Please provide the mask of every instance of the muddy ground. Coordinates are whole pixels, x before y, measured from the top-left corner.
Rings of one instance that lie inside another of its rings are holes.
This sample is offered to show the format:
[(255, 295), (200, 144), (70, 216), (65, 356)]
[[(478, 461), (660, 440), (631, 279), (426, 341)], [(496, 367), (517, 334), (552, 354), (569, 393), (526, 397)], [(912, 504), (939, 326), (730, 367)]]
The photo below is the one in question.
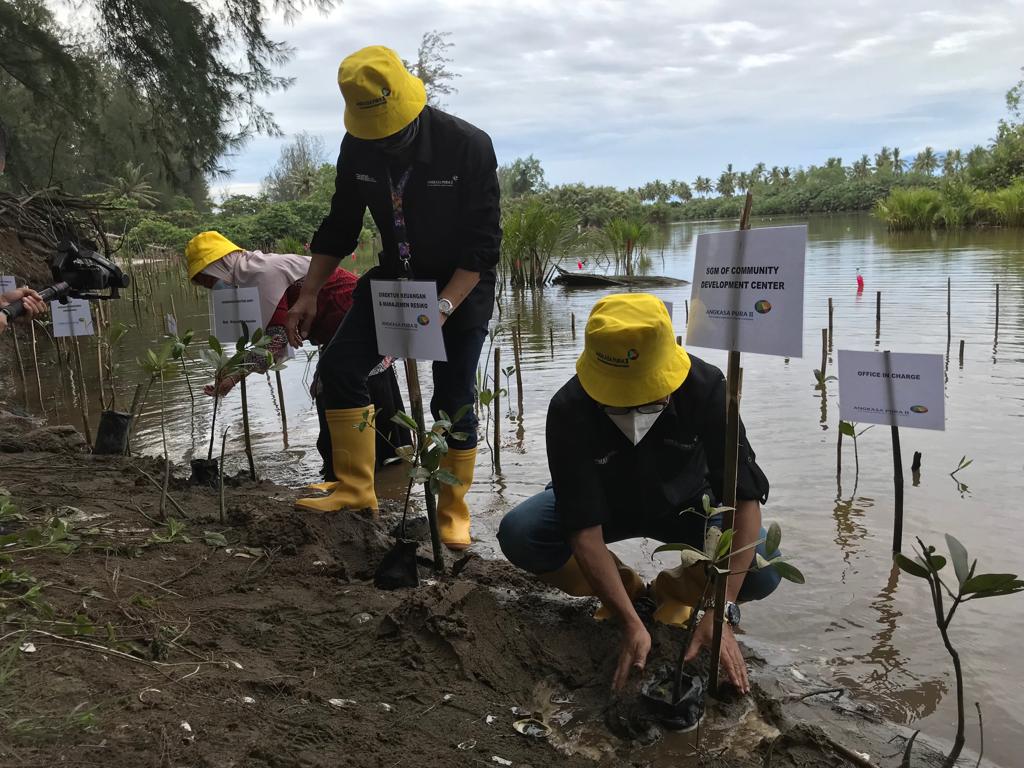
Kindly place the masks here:
[[(391, 504), (378, 522), (354, 515), (302, 513), (293, 509), (294, 489), (240, 480), (225, 490), (225, 520), (220, 521), (218, 492), (173, 479), (166, 523), (159, 520), (161, 463), (154, 459), (90, 457), (67, 432), (51, 436), (50, 453), (0, 453), (0, 481), (17, 508), (0, 511), (1, 568), (0, 612), (0, 766), (77, 766), (188, 768), (335, 766), (374, 768), (470, 766), (773, 766), (899, 766), (907, 732), (880, 721), (871, 708), (837, 693), (813, 695), (828, 682), (800, 680), (752, 656), (754, 694), (743, 699), (712, 704), (699, 734), (667, 734), (640, 722), (637, 740), (617, 737), (608, 728), (609, 683), (618, 645), (615, 626), (592, 621), (593, 601), (561, 597), (503, 563), (470, 557), (457, 563), (458, 575), (435, 575), (424, 558), (420, 588), (381, 592), (370, 583), (397, 515)], [(680, 630), (652, 625), (654, 648), (648, 668), (671, 662), (678, 650)], [(528, 712), (555, 728), (549, 739), (531, 739), (513, 730), (513, 722)], [(937, 765), (934, 751), (923, 744), (912, 765)], [(612, 712), (632, 711), (638, 693), (632, 689)], [(24, 444), (9, 440), (1, 448), (18, 451)]]

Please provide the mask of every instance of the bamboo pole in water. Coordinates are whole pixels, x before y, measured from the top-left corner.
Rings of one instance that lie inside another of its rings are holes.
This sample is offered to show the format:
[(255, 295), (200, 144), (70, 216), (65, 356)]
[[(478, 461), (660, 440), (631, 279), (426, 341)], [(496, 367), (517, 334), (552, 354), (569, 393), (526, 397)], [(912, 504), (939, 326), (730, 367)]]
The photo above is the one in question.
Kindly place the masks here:
[(244, 374), (240, 380), (241, 394), (243, 429), (245, 450), (249, 467), (249, 471), (251, 480), (256, 481), (256, 473), (252, 449), (250, 432), (246, 382), (246, 378)]
[(280, 371), (275, 371), (276, 382), (280, 409), (283, 433), (283, 445), (286, 450), (289, 446), (288, 426), (282, 379)]
[(513, 330), (513, 350), (517, 389), (518, 407), (518, 412), (520, 419), (524, 411), (524, 396), (522, 378), (522, 367), (521, 363), (522, 351), (521, 347), (522, 343), (521, 337), (517, 331)]
[(893, 425), (891, 429), (893, 453), (894, 475), (895, 509), (893, 543), (892, 548), (894, 553), (900, 552), (902, 547), (903, 513), (903, 500), (904, 482), (899, 431), (897, 426)]
[(576, 338), (576, 326), (575, 315), (574, 311), (571, 315), (571, 335), (574, 342)]
[(829, 336), (828, 329), (823, 328), (821, 331), (822, 340), (821, 361), (821, 366), (820, 370), (821, 376), (821, 385), (824, 390), (825, 383), (826, 370), (827, 360), (827, 348)]
[(947, 276), (947, 349), (951, 343), (951, 278)]
[(995, 315), (994, 338), (994, 344), (997, 343), (998, 338), (999, 322), (1000, 300), (1000, 287), (998, 282), (995, 287)]
[(494, 348), (494, 396), (493, 400), (494, 408), (494, 439), (493, 452), (495, 473), (501, 473), (500, 456), (500, 436), (501, 432), (500, 427), (501, 422), (500, 399), (500, 347)]
[(549, 339), (551, 355), (552, 359), (554, 359), (554, 338), (553, 325), (549, 325)]
[(964, 363), (965, 341), (961, 338), (959, 348), (959, 366), (962, 370)]
[(685, 316), (685, 322), (688, 326), (689, 310), (689, 304), (688, 300), (684, 300)]
[(831, 350), (833, 344), (833, 301), (832, 297), (828, 297), (828, 345)]
[(876, 340), (880, 335), (881, 311), (881, 291), (876, 291)]

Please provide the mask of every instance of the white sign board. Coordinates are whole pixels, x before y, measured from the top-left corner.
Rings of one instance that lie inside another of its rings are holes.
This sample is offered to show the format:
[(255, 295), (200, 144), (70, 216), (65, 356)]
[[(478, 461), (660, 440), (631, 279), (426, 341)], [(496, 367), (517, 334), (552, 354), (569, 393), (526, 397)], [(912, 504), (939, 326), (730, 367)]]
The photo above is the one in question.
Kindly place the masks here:
[(845, 421), (939, 430), (944, 430), (944, 363), (942, 354), (894, 353), (866, 351), (838, 350), (840, 401), (840, 417)]
[(802, 357), (804, 286), (804, 268), (807, 233), (806, 225), (701, 234), (698, 238), (686, 346), (691, 346), (792, 357)]
[(165, 321), (167, 332), (170, 335), (176, 336), (178, 332), (176, 319), (174, 315), (168, 312), (165, 317)]
[(53, 333), (55, 337), (87, 336), (94, 335), (94, 328), (92, 316), (88, 300), (70, 298), (65, 305), (55, 301), (50, 301), (53, 325)]
[(0, 295), (16, 289), (16, 281), (14, 276), (0, 275)]
[(260, 298), (258, 287), (221, 289), (210, 292), (211, 317), (210, 324), (211, 332), (222, 343), (236, 343), (243, 335), (246, 328), (250, 336), (262, 325)]
[(390, 280), (371, 280), (371, 287), (378, 351), (382, 355), (415, 360), (447, 360), (441, 327), (436, 284), (430, 281)]

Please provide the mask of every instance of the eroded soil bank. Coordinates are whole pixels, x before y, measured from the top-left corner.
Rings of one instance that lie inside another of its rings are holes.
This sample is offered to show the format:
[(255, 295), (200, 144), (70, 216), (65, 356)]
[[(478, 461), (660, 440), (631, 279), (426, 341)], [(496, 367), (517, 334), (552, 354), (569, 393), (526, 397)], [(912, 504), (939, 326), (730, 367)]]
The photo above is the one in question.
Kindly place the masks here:
[[(376, 768), (488, 765), (539, 766), (899, 766), (907, 732), (883, 722), (869, 707), (837, 694), (808, 694), (828, 687), (827, 681), (803, 681), (751, 654), (755, 692), (743, 700), (712, 704), (699, 734), (664, 734), (641, 723), (644, 743), (615, 737), (607, 726), (608, 686), (618, 646), (615, 626), (592, 622), (593, 601), (563, 598), (502, 563), (471, 557), (455, 564), (456, 575), (434, 576), (424, 560), (422, 587), (383, 593), (370, 582), (397, 517), (392, 507), (376, 522), (353, 515), (316, 515), (293, 510), (294, 490), (241, 480), (225, 490), (225, 522), (221, 523), (218, 492), (172, 480), (168, 515), (184, 525), (158, 521), (160, 461), (86, 456), (56, 434), (49, 453), (0, 453), (0, 486), (8, 489), (16, 506), (0, 518), (14, 580), (0, 586), (0, 766), (202, 767), (341, 766)], [(649, 669), (671, 662), (678, 650), (679, 630), (652, 625), (654, 646)], [(530, 739), (513, 729), (513, 722), (530, 712), (555, 728), (549, 739)], [(913, 766), (938, 765), (934, 749), (919, 742)]]

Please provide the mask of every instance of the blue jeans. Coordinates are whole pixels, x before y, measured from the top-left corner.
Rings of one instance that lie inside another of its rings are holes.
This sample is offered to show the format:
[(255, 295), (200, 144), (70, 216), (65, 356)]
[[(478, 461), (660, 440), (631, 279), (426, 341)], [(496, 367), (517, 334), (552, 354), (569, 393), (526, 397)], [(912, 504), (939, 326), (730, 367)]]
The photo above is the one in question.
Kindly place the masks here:
[[(319, 411), (364, 407), (371, 403), (367, 382), (368, 373), (383, 359), (378, 353), (369, 283), (364, 275), (353, 294), (353, 303), (330, 343), (323, 349), (318, 367), (320, 385), (317, 401)], [(456, 328), (446, 323), (442, 330), (448, 360), (444, 362), (434, 361), (432, 368), (434, 389), (430, 407), (436, 420), (441, 409), (453, 417), (462, 406), (474, 404), (476, 396), (476, 371), (487, 330), (486, 325)], [(462, 418), (453, 425), (452, 431), (466, 433), (468, 439), (447, 441), (452, 448), (463, 449), (476, 447), (478, 420), (471, 406)], [(321, 425), (321, 443), (325, 432), (330, 435)]]
[[(567, 534), (555, 510), (555, 492), (549, 487), (542, 492), (528, 499), (506, 514), (500, 524), (497, 536), (502, 552), (513, 565), (535, 574), (549, 573), (558, 570), (568, 561), (572, 553)], [(702, 550), (704, 540), (693, 540), (693, 527), (679, 524), (681, 517), (678, 515), (643, 527), (631, 535), (613, 535), (611, 539), (606, 538), (607, 543), (635, 537), (647, 537), (663, 543), (684, 543)], [(738, 600), (743, 602), (763, 599), (775, 590), (782, 579), (773, 568), (747, 572)], [(767, 554), (763, 541), (755, 550), (765, 557), (775, 556), (778, 552)], [(762, 528), (760, 539), (765, 537), (767, 531)], [(712, 517), (712, 524), (721, 524)]]

